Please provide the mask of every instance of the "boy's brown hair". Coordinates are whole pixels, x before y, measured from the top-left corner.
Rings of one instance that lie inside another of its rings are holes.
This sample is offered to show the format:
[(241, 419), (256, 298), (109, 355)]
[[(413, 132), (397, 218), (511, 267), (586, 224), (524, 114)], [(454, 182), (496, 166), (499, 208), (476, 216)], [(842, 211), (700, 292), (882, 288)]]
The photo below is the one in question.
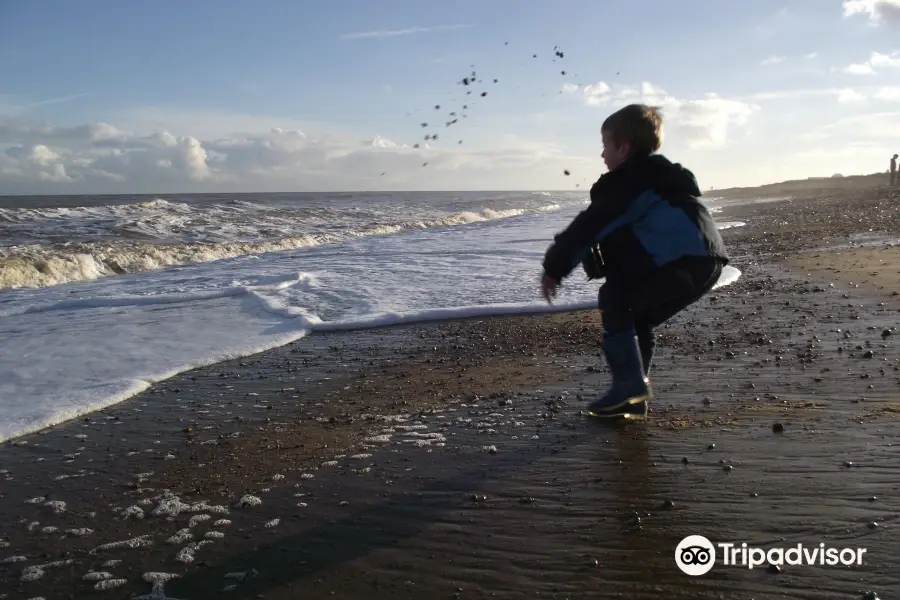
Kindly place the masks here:
[(663, 117), (659, 107), (654, 107), (644, 104), (631, 104), (611, 114), (604, 122), (601, 128), (601, 132), (608, 132), (617, 144), (629, 143), (631, 150), (631, 154), (653, 154), (660, 149), (663, 139)]

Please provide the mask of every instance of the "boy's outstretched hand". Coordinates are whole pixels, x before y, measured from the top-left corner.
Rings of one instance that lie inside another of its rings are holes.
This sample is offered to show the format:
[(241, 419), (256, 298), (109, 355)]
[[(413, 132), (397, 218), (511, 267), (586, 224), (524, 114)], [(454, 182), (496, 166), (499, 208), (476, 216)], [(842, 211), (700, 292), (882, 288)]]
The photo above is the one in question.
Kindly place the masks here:
[(541, 281), (542, 295), (548, 303), (552, 303), (551, 299), (557, 295), (558, 286), (558, 282), (550, 276), (546, 274), (544, 274)]

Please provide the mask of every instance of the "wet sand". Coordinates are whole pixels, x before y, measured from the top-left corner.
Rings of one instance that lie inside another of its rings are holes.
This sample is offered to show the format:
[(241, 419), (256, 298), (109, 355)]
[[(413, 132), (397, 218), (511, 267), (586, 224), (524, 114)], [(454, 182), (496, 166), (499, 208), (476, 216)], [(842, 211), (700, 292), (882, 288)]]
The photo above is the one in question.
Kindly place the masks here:
[[(900, 593), (898, 527), (900, 458), (895, 440), (900, 410), (900, 295), (897, 247), (818, 249), (900, 236), (900, 194), (882, 189), (816, 198), (730, 208), (723, 220), (746, 219), (749, 226), (724, 232), (742, 279), (713, 293), (660, 330), (660, 347), (652, 372), (656, 395), (649, 421), (621, 425), (592, 420), (580, 413), (586, 397), (604, 391), (609, 379), (599, 355), (599, 313), (590, 310), (548, 316), (477, 319), (315, 336), (273, 351), (180, 375), (106, 411), (2, 446), (0, 457), (0, 598), (124, 598), (154, 592), (158, 598), (551, 598), (861, 598), (868, 589), (887, 599)], [(797, 545), (867, 548), (862, 566), (784, 566), (780, 572), (718, 565), (704, 577), (687, 577), (674, 564), (674, 550), (681, 538), (692, 534), (768, 548)]]
[(888, 246), (853, 248), (843, 248), (829, 252), (808, 252), (796, 255), (784, 260), (784, 264), (811, 277), (833, 283), (838, 282), (848, 288), (861, 289), (873, 297), (885, 299), (900, 297), (900, 235), (894, 241), (888, 242)]

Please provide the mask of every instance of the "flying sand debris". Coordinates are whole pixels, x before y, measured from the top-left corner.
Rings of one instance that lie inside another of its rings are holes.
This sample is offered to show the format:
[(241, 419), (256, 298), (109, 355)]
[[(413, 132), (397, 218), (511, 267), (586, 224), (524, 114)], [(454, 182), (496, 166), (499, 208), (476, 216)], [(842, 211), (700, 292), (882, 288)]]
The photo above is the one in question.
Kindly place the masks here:
[[(457, 84), (466, 87), (470, 87), (474, 85), (483, 83), (483, 79), (478, 79), (477, 72), (474, 64), (469, 66), (472, 70), (471, 73), (460, 79)], [(448, 112), (448, 119), (444, 121), (446, 128), (458, 124), (460, 117), (465, 119), (469, 116), (466, 114), (457, 115), (455, 111)], [(553, 62), (557, 59), (564, 59), (565, 55), (558, 45), (553, 48), (554, 55)], [(429, 133), (424, 136), (425, 141), (438, 141), (438, 134), (434, 133)], [(434, 104), (434, 110), (439, 111), (442, 109), (442, 104)], [(487, 91), (481, 91), (479, 95), (482, 98), (486, 98), (488, 94)], [(419, 125), (423, 128), (429, 128), (429, 122), (423, 122)], [(415, 149), (421, 149), (422, 147), (418, 142), (411, 146)], [(570, 176), (571, 172), (568, 169), (563, 171), (565, 176)], [(470, 89), (465, 92), (466, 97), (472, 95), (472, 90)], [(492, 78), (491, 81), (495, 84), (499, 83), (499, 78)], [(560, 72), (562, 76), (567, 76), (568, 72), (562, 69)], [(468, 110), (470, 105), (464, 104), (461, 110)], [(532, 58), (537, 59), (539, 54), (533, 53)], [(460, 138), (456, 145), (460, 145), (464, 142)], [(422, 167), (428, 166), (429, 162), (423, 162)], [(505, 41), (503, 46), (509, 46), (509, 42)], [(408, 116), (420, 110), (416, 110), (411, 113), (407, 113)], [(546, 98), (546, 93), (541, 96)], [(575, 185), (580, 188), (580, 183)], [(387, 173), (381, 173), (382, 176)], [(579, 88), (582, 84), (578, 84)]]

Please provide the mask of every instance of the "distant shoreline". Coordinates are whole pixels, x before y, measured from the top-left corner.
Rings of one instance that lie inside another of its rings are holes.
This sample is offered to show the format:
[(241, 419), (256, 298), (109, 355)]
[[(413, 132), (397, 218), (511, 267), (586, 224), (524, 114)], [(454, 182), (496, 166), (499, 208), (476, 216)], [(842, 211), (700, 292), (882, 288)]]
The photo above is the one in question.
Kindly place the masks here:
[[(182, 196), (214, 196), (226, 194), (230, 196), (249, 196), (262, 194), (279, 195), (314, 195), (329, 194), (342, 195), (365, 194), (444, 194), (484, 192), (489, 193), (519, 193), (528, 192), (567, 193), (586, 191), (590, 188), (586, 185), (580, 188), (552, 189), (470, 189), (446, 190), (326, 190), (310, 191), (257, 191), (243, 192), (225, 191), (195, 192), (183, 191), (140, 193), (129, 192), (115, 193), (39, 194), (13, 193), (0, 195), (0, 201), (6, 198), (14, 198), (18, 201), (28, 198), (67, 197), (75, 198), (80, 197), (100, 198)], [(702, 191), (704, 196), (733, 198), (754, 195), (780, 194), (790, 192), (853, 188), (882, 185), (888, 175), (887, 171), (873, 174), (824, 177), (811, 177), (804, 179), (789, 180), (755, 186), (714, 189)]]
[(812, 177), (805, 179), (790, 180), (753, 187), (737, 187), (708, 190), (704, 191), (704, 196), (726, 199), (735, 199), (750, 196), (766, 196), (802, 193), (806, 195), (830, 191), (847, 190), (856, 190), (879, 187), (888, 183), (888, 172), (863, 175), (837, 176), (827, 177)]

